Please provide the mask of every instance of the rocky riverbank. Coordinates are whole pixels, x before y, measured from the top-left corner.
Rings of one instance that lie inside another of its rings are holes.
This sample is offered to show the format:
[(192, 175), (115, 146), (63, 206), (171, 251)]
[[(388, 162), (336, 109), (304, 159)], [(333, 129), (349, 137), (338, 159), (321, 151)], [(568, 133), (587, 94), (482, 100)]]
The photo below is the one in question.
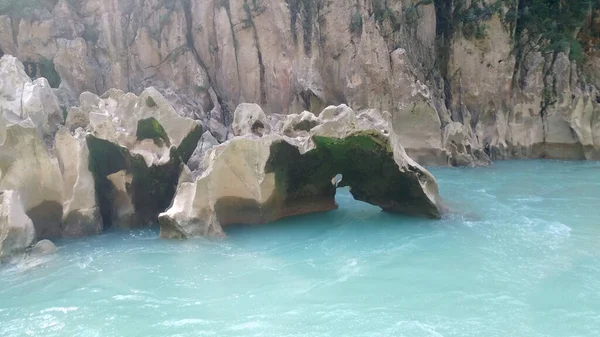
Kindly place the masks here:
[(526, 158), (600, 159), (600, 2), (573, 1), (562, 7), (552, 2), (524, 1), (309, 0), (105, 0), (8, 0), (0, 5), (0, 188), (3, 192), (2, 224), (0, 228), (1, 256), (7, 256), (45, 238), (95, 235), (110, 227), (133, 228), (160, 221), (164, 237), (188, 237), (198, 235), (222, 235), (224, 226), (236, 222), (262, 223), (291, 215), (335, 208), (333, 177), (342, 173), (341, 185), (351, 185), (354, 197), (387, 210), (438, 217), (441, 207), (435, 181), (420, 165), (463, 166), (489, 165), (495, 159)]

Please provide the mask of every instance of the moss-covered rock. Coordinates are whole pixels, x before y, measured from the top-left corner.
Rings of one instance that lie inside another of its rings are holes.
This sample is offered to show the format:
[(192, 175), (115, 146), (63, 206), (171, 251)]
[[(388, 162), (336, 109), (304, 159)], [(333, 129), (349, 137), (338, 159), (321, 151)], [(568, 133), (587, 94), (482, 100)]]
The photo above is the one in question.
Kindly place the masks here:
[(202, 137), (204, 131), (202, 126), (198, 124), (183, 140), (177, 148), (177, 153), (180, 157), (183, 162), (187, 163), (190, 158), (195, 150), (197, 146), (199, 141)]
[[(210, 150), (205, 160), (206, 170), (194, 181), (187, 179), (180, 181), (177, 193), (171, 207), (159, 216), (162, 238), (184, 238), (200, 235), (223, 235), (223, 227), (237, 223), (255, 224), (266, 223), (288, 216), (336, 209), (335, 194), (337, 186), (350, 186), (354, 198), (378, 206), (387, 211), (437, 218), (441, 217), (441, 207), (435, 179), (424, 169), (410, 159), (401, 146), (388, 136), (389, 125), (377, 118), (367, 120), (356, 115), (346, 106), (327, 108), (320, 116), (309, 136), (293, 138), (277, 135), (237, 137)], [(337, 174), (343, 174), (341, 184), (334, 180)]]
[(343, 178), (338, 187), (351, 186), (350, 191), (354, 198), (380, 207), (384, 210), (408, 214), (423, 215), (434, 218), (439, 218), (441, 214), (437, 207), (432, 207), (419, 182), (421, 174), (418, 169), (409, 167), (404, 173), (394, 159), (394, 153), (387, 137), (374, 130), (356, 132), (343, 139), (322, 137), (313, 137), (318, 149), (330, 152), (336, 172), (342, 174)]
[(156, 223), (158, 214), (168, 208), (175, 194), (182, 163), (180, 157), (174, 153), (176, 150), (172, 149), (171, 161), (163, 165), (147, 167), (145, 161), (140, 155), (130, 156), (130, 167), (128, 171), (132, 173), (131, 190), (131, 196), (137, 218), (138, 225), (144, 225), (150, 223)]
[(150, 118), (139, 120), (137, 125), (136, 136), (138, 140), (152, 139), (156, 145), (160, 147), (164, 145), (170, 146), (170, 142), (167, 134), (163, 127), (160, 124), (154, 117), (150, 117)]
[[(179, 115), (162, 95), (155, 88), (148, 88), (139, 96), (112, 89), (101, 97), (90, 93), (85, 93), (80, 96), (80, 106), (72, 109), (70, 115), (84, 116), (69, 128), (84, 126), (88, 132), (86, 139), (89, 150), (89, 169), (92, 173), (104, 227), (138, 227), (156, 223), (157, 215), (168, 207), (172, 201), (183, 164), (188, 161), (202, 134), (203, 128), (200, 122)], [(109, 104), (111, 109), (101, 108)]]
[(114, 211), (112, 196), (114, 188), (110, 181), (107, 177), (111, 174), (118, 172), (126, 168), (126, 161), (125, 154), (126, 150), (106, 140), (99, 139), (91, 135), (87, 135), (86, 140), (89, 150), (89, 169), (94, 177), (95, 187), (104, 227), (111, 227), (114, 219), (113, 215)]
[[(169, 151), (169, 160), (159, 165), (153, 164), (148, 166), (144, 157), (114, 143), (88, 135), (87, 141), (90, 152), (90, 171), (94, 174), (96, 188), (105, 226), (116, 224), (127, 227), (136, 227), (143, 226), (156, 222), (158, 214), (168, 208), (173, 198), (184, 162), (188, 160), (195, 145), (201, 137), (202, 127), (199, 125), (183, 139), (179, 147), (171, 147)], [(139, 140), (148, 139), (153, 139), (155, 143), (168, 144), (169, 138), (161, 124), (154, 117), (138, 121), (137, 136)], [(126, 203), (124, 207), (129, 207), (133, 204), (134, 212), (133, 216), (119, 210), (120, 205), (115, 199), (116, 187), (108, 176), (123, 170), (130, 178), (125, 185), (126, 192), (130, 201)], [(121, 214), (126, 214), (127, 220), (117, 219)]]
[[(320, 203), (328, 205), (335, 205), (335, 186), (330, 182), (336, 174), (337, 169), (329, 151), (318, 148), (303, 154), (299, 151), (298, 147), (282, 139), (273, 142), (270, 146), (270, 154), (264, 169), (266, 173), (275, 173), (275, 194), (280, 200), (280, 208), (294, 208), (313, 203)], [(324, 207), (314, 207), (320, 209)]]
[[(154, 165), (148, 167), (142, 155), (131, 154), (128, 149), (116, 145), (108, 141), (89, 135), (87, 140), (90, 151), (90, 170), (94, 176), (96, 189), (105, 227), (109, 227), (115, 224), (125, 227), (136, 227), (143, 226), (156, 221), (157, 214), (165, 210), (169, 205), (174, 195), (182, 163), (180, 157), (172, 150), (173, 154), (170, 161), (163, 165), (158, 166)], [(130, 200), (126, 205), (133, 204), (135, 215), (126, 221), (117, 218), (124, 213), (119, 210), (120, 205), (115, 199), (115, 193), (118, 188), (107, 176), (122, 171), (132, 178), (126, 183), (125, 188)]]

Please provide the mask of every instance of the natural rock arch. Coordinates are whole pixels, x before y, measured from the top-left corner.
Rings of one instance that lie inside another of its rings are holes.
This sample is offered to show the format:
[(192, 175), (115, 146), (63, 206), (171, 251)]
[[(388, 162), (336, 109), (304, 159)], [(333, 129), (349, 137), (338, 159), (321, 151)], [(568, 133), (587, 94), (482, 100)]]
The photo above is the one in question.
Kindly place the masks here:
[[(247, 130), (233, 139), (210, 150), (206, 155), (198, 178), (194, 179), (192, 175), (182, 175), (175, 198), (170, 208), (159, 216), (162, 238), (187, 238), (200, 235), (224, 235), (224, 226), (235, 224), (260, 224), (295, 215), (331, 210), (336, 208), (335, 195), (337, 187), (349, 186), (355, 199), (376, 205), (387, 211), (439, 218), (443, 209), (435, 180), (427, 171), (409, 158), (395, 138), (389, 136), (389, 124), (372, 112), (368, 115), (357, 115), (346, 106), (325, 108), (318, 119), (290, 115), (283, 127), (293, 138), (276, 133), (262, 136), (252, 133), (252, 124), (245, 128), (238, 128), (234, 122), (233, 130)], [(316, 126), (308, 132), (297, 125), (307, 120), (314, 120)], [(332, 178), (341, 173), (344, 179), (337, 185), (332, 183)], [(247, 114), (256, 114), (255, 107), (248, 107)], [(248, 122), (249, 118), (238, 117), (234, 120)], [(265, 123), (259, 118), (253, 118), (252, 123)], [(237, 109), (236, 113), (244, 114), (244, 109)]]
[[(265, 168), (265, 172), (275, 172), (276, 189), (285, 191), (284, 208), (312, 208), (316, 211), (335, 208), (335, 198), (336, 188), (350, 186), (350, 192), (356, 200), (365, 202), (378, 206), (387, 211), (415, 214), (436, 218), (440, 216), (439, 210), (424, 194), (418, 179), (425, 178), (418, 168), (408, 168), (417, 174), (409, 175), (401, 172), (393, 157), (393, 152), (387, 138), (377, 131), (371, 130), (354, 133), (342, 139), (314, 136), (316, 148), (302, 155), (294, 145), (284, 141), (274, 142), (271, 146), (271, 154)], [(340, 173), (343, 178), (336, 186), (331, 179)]]

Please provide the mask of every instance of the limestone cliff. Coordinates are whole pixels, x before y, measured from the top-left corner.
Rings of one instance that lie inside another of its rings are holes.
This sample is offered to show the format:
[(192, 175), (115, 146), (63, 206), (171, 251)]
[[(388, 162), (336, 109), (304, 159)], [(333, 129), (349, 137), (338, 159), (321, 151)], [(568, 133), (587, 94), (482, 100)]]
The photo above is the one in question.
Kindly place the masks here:
[[(542, 157), (600, 159), (600, 64), (596, 42), (600, 32), (598, 15), (591, 7), (585, 25), (576, 33), (585, 36), (590, 43), (583, 52), (585, 57), (576, 61), (570, 60), (568, 50), (524, 52), (515, 47), (515, 34), (522, 40), (519, 19), (507, 20), (510, 10), (525, 1), (439, 0), (145, 0), (10, 0), (0, 7), (0, 54), (11, 54), (24, 61), (30, 77), (47, 77), (65, 108), (76, 105), (80, 93), (87, 91), (100, 95), (112, 88), (139, 94), (148, 86), (154, 86), (170, 101), (180, 115), (201, 120), (220, 143), (229, 138), (234, 109), (242, 102), (258, 103), (268, 115), (299, 113), (306, 109), (316, 114), (330, 104), (346, 104), (357, 111), (373, 108), (391, 113), (393, 127), (409, 155), (424, 164), (465, 165), (488, 162), (489, 158)], [(483, 22), (474, 25), (470, 14)], [(500, 4), (491, 13), (486, 6)]]

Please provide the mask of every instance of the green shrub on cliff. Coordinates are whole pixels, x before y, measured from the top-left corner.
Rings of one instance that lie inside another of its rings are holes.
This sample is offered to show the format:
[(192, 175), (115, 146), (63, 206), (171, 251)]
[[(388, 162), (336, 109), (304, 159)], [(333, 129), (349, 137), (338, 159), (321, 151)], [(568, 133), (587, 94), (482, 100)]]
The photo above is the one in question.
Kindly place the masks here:
[(521, 0), (511, 9), (510, 14), (516, 22), (515, 35), (515, 44), (524, 51), (537, 50), (544, 52), (569, 52), (571, 59), (580, 60), (583, 56), (581, 44), (576, 35), (586, 22), (586, 18), (591, 14), (592, 4), (598, 2), (591, 0), (571, 0), (567, 1), (545, 0)]
[(351, 19), (350, 30), (352, 33), (359, 34), (362, 32), (363, 24), (362, 18), (361, 14), (359, 10), (355, 10), (357, 11), (352, 15)]
[[(577, 34), (591, 14), (593, 6), (600, 6), (598, 0), (498, 0), (494, 1), (484, 0), (434, 0), (436, 11), (438, 36), (449, 39), (460, 29), (466, 38), (485, 38), (485, 22), (496, 15), (500, 17), (509, 31), (513, 32), (513, 42), (517, 51), (526, 52), (532, 51), (553, 52), (568, 52), (573, 60), (578, 60), (582, 58), (582, 47), (578, 38)], [(417, 4), (427, 4), (428, 0)]]

